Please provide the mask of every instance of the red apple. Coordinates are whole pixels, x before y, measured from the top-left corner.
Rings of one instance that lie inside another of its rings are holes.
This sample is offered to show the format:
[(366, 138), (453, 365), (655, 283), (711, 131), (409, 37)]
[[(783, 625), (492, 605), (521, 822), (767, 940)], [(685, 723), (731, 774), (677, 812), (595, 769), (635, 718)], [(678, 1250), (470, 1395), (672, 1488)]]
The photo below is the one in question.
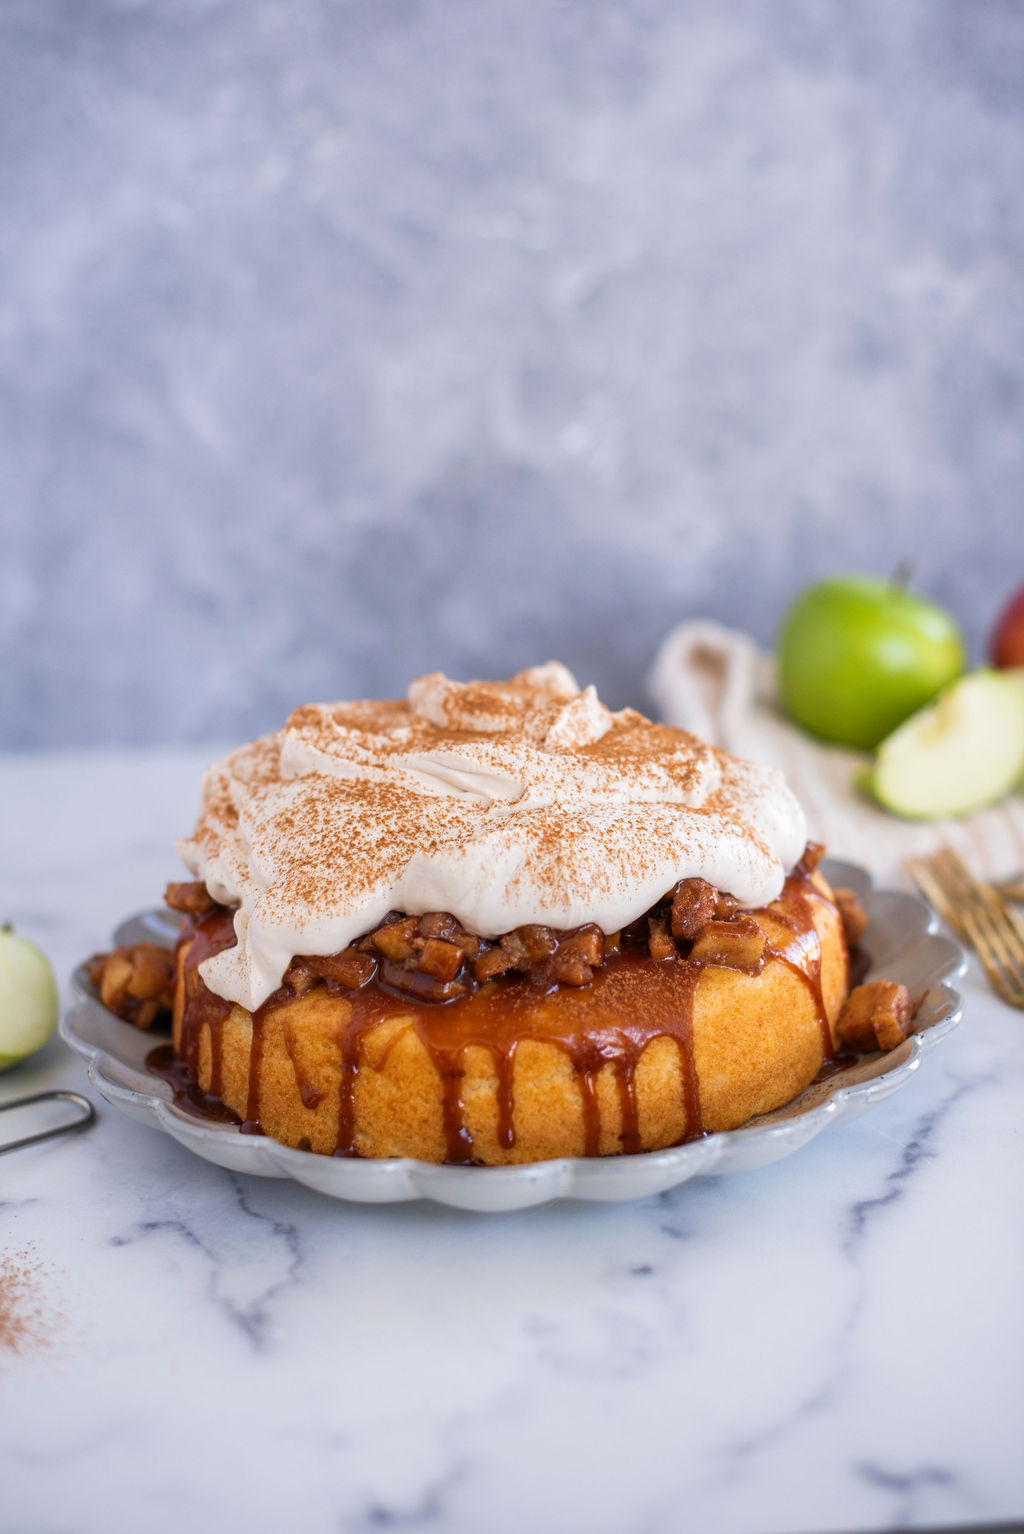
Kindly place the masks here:
[(1006, 606), (993, 633), (991, 645), (991, 656), (994, 666), (1002, 668), (1013, 668), (1024, 667), (1024, 587), (1021, 587)]

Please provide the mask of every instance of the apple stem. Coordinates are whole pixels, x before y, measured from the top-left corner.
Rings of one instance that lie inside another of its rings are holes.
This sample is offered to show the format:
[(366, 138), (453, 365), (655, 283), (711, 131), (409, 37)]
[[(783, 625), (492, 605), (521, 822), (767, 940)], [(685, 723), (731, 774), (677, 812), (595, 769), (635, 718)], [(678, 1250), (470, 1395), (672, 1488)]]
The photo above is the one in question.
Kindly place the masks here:
[(891, 584), (905, 590), (909, 585), (914, 575), (914, 565), (912, 560), (904, 557), (896, 566), (890, 578)]

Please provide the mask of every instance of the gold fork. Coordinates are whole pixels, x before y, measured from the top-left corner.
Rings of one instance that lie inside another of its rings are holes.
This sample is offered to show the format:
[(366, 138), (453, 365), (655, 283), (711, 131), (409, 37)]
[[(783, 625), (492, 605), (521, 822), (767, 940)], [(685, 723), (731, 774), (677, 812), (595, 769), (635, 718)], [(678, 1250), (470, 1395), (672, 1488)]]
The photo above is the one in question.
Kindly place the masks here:
[(907, 867), (918, 886), (949, 924), (970, 942), (976, 951), (995, 991), (1011, 1006), (1024, 1010), (1024, 921), (1004, 903), (993, 887), (974, 878), (957, 855), (950, 848), (944, 848), (931, 857), (908, 859)]

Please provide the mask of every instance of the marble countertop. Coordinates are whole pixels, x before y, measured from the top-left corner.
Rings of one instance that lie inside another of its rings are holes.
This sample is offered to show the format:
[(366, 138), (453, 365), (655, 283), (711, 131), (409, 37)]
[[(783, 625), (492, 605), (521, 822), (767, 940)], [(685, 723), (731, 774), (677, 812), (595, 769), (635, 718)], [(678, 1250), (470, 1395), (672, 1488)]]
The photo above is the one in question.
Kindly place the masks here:
[[(14, 1153), (0, 1160), (1, 1259), (27, 1275), (31, 1315), (21, 1349), (0, 1348), (0, 1525), (19, 1534), (112, 1534), (239, 1525), (248, 1530), (359, 1531), (391, 1528), (574, 1534), (780, 1534), (968, 1523), (1024, 1516), (1024, 1329), (1021, 1325), (1024, 1018), (993, 1000), (973, 966), (965, 983), (966, 1019), (898, 1096), (774, 1166), (733, 1177), (704, 1179), (635, 1205), (558, 1204), (523, 1214), (481, 1217), (429, 1205), (343, 1206), (293, 1184), (231, 1176), (98, 1100), (79, 1061), (59, 1042), (0, 1080), (0, 1101), (58, 1084), (86, 1090), (100, 1108), (99, 1124), (82, 1136)], [(47, 950), (64, 982), (75, 961), (104, 944), (120, 916), (153, 903), (177, 868), (172, 836), (191, 827), (204, 752), (0, 757), (0, 914)]]

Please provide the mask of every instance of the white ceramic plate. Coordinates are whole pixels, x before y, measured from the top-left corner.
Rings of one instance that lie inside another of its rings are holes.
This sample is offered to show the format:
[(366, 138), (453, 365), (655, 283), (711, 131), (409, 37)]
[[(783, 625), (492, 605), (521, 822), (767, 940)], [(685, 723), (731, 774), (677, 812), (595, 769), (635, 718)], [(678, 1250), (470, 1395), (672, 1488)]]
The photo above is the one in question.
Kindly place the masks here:
[[(101, 1005), (83, 964), (72, 977), (75, 1001), (60, 1025), (64, 1040), (87, 1059), (90, 1077), (107, 1101), (141, 1121), (158, 1127), (203, 1158), (240, 1173), (292, 1178), (334, 1198), (361, 1202), (390, 1202), (419, 1198), (481, 1212), (514, 1210), (566, 1197), (610, 1201), (647, 1197), (673, 1187), (699, 1174), (734, 1172), (763, 1166), (800, 1148), (827, 1127), (848, 1122), (886, 1099), (908, 1082), (924, 1055), (961, 1020), (961, 998), (946, 982), (962, 973), (965, 961), (959, 947), (935, 931), (936, 919), (917, 897), (873, 888), (868, 874), (853, 865), (829, 859), (823, 868), (830, 882), (855, 889), (871, 917), (863, 942), (872, 962), (868, 977), (884, 976), (904, 983), (914, 995), (927, 991), (911, 1037), (892, 1053), (862, 1056), (825, 1081), (813, 1085), (791, 1103), (736, 1130), (666, 1150), (611, 1158), (570, 1158), (502, 1168), (435, 1165), (404, 1158), (381, 1161), (332, 1158), (289, 1148), (268, 1138), (240, 1134), (236, 1126), (203, 1122), (173, 1104), (170, 1087), (145, 1071), (145, 1058), (158, 1040), (121, 1021)], [(173, 945), (178, 917), (165, 909), (129, 918), (115, 933), (116, 944), (147, 940)]]

